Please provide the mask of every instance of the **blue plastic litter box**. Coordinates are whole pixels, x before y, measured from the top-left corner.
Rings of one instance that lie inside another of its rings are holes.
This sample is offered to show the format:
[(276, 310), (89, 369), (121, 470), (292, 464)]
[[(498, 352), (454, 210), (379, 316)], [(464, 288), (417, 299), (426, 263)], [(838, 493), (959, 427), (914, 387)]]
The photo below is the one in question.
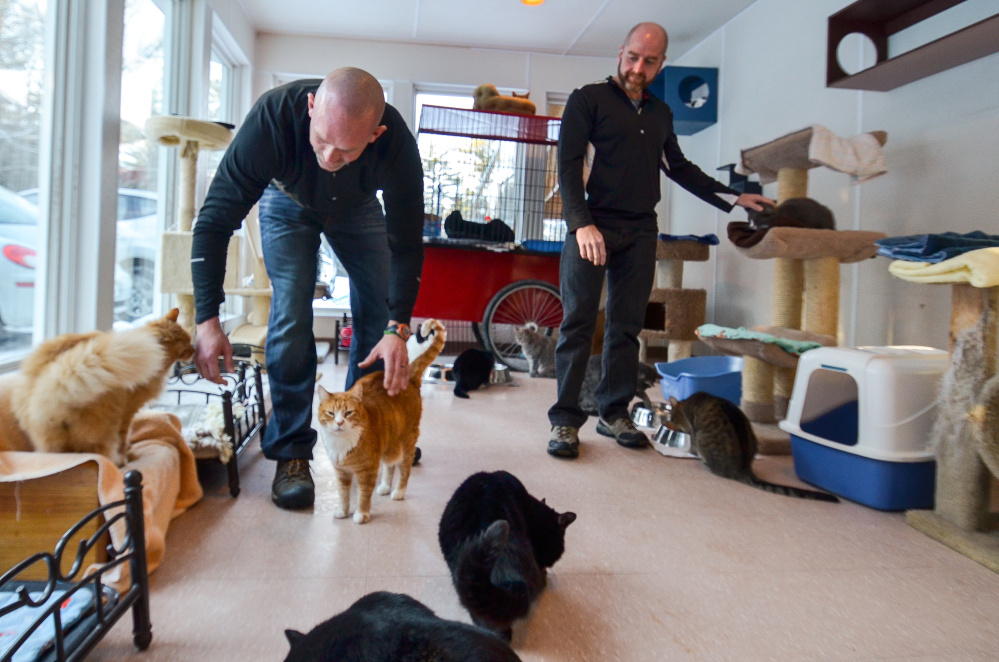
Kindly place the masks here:
[(893, 511), (934, 507), (935, 458), (928, 445), (935, 414), (940, 381), (950, 364), (947, 351), (921, 347), (895, 346), (852, 348), (824, 347), (805, 352), (799, 362), (786, 420), (779, 422), (780, 429), (790, 433), (795, 472), (801, 480), (874, 509)]
[(731, 356), (704, 356), (687, 358), (669, 362), (656, 363), (655, 367), (661, 378), (660, 382), (663, 395), (667, 400), (672, 397), (682, 400), (697, 392), (705, 392), (729, 400), (738, 406), (741, 399), (741, 372), (744, 358)]

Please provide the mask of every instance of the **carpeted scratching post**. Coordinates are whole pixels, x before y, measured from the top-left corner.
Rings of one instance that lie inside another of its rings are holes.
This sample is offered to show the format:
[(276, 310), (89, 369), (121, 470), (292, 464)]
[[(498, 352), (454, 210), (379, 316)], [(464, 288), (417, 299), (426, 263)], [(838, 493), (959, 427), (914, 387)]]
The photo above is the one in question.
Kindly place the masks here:
[[(738, 248), (750, 258), (774, 260), (773, 304), (770, 333), (781, 336), (780, 329), (801, 330), (817, 335), (836, 337), (838, 330), (839, 291), (839, 264), (873, 257), (876, 253), (875, 240), (886, 235), (879, 233), (776, 227), (770, 229), (761, 244), (748, 249)], [(778, 186), (777, 204), (791, 199), (807, 197), (809, 169), (823, 165), (841, 171), (868, 178), (884, 171), (880, 150), (888, 136), (881, 131), (844, 140), (817, 125), (742, 152), (741, 170), (745, 173), (759, 172), (763, 182), (776, 181)], [(744, 362), (741, 407), (753, 423), (772, 423), (785, 416), (793, 389), (796, 361), (791, 366), (775, 364), (764, 366), (767, 361), (747, 355)], [(856, 164), (845, 164), (841, 157), (852, 150)], [(861, 157), (856, 157), (862, 150), (870, 150)]]
[(957, 284), (952, 287), (951, 337), (952, 341), (952, 368), (945, 378), (939, 416), (931, 435), (931, 445), (937, 453), (936, 481), (934, 510), (907, 511), (907, 520), (913, 527), (994, 571), (999, 573), (999, 518), (989, 511), (992, 477), (999, 478), (999, 375), (996, 370), (999, 359), (999, 283), (983, 289), (966, 284)]
[(178, 323), (193, 336), (195, 315), (193, 289), (190, 272), (190, 262), (191, 232), (195, 215), (195, 193), (198, 156), (201, 150), (210, 151), (225, 149), (233, 139), (232, 129), (218, 123), (177, 116), (152, 116), (145, 122), (144, 131), (147, 138), (168, 147), (180, 146), (180, 156), (178, 212), (177, 232), (164, 232), (159, 266), (161, 271), (161, 292), (175, 294), (180, 312)]
[(690, 357), (693, 342), (697, 339), (695, 331), (706, 319), (706, 289), (687, 289), (682, 287), (684, 261), (706, 261), (709, 256), (709, 245), (691, 240), (668, 241), (658, 240), (656, 282), (650, 297), (643, 329), (639, 334), (640, 360), (646, 361), (649, 341), (667, 342), (667, 360), (672, 361)]

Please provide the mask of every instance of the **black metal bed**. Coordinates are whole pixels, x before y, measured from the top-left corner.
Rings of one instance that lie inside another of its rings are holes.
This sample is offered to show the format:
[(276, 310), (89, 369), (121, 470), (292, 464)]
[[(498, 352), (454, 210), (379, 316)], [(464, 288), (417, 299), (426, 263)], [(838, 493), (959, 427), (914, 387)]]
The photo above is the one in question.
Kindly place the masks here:
[[(33, 554), (0, 576), (0, 592), (13, 592), (17, 598), (0, 608), (0, 618), (21, 609), (41, 608), (58, 590), (65, 593), (45, 607), (12, 644), (5, 650), (0, 649), (0, 662), (10, 662), (35, 632), (51, 618), (55, 636), (40, 653), (38, 660), (68, 662), (84, 659), (116, 622), (131, 608), (133, 619), (133, 642), (138, 650), (146, 650), (152, 639), (150, 616), (148, 575), (146, 559), (141, 473), (132, 469), (124, 477), (124, 499), (98, 507), (83, 517), (61, 537), (53, 552), (43, 551)], [(119, 548), (108, 542), (106, 551), (109, 560), (89, 575), (81, 576), (87, 569), (85, 558), (91, 550), (110, 539), (111, 526), (123, 522), (127, 532)], [(62, 622), (60, 609), (67, 599), (87, 588), (93, 593), (84, 617), (67, 627)], [(131, 584), (125, 592), (119, 593), (104, 583), (104, 576), (113, 569), (128, 563)], [(46, 567), (48, 578), (43, 581), (26, 581), (21, 577), (38, 569), (39, 564)], [(77, 538), (81, 530), (97, 518), (105, 520), (88, 538)], [(77, 547), (71, 567), (63, 573), (63, 558), (75, 542)]]
[[(193, 364), (176, 364), (173, 375), (167, 381), (166, 398), (180, 406), (191, 401), (199, 401), (207, 404), (214, 398), (220, 398), (224, 424), (224, 431), (231, 445), (231, 454), (225, 463), (228, 475), (228, 485), (231, 496), (238, 496), (240, 489), (237, 458), (258, 432), (264, 434), (267, 416), (261, 365), (255, 362), (236, 360), (236, 373), (221, 372), (226, 385), (218, 385), (201, 378)], [(220, 459), (217, 455), (196, 453), (198, 459)], [(243, 415), (234, 414), (234, 405), (237, 401), (243, 405)], [(170, 411), (170, 407), (160, 404), (154, 407), (159, 410)]]

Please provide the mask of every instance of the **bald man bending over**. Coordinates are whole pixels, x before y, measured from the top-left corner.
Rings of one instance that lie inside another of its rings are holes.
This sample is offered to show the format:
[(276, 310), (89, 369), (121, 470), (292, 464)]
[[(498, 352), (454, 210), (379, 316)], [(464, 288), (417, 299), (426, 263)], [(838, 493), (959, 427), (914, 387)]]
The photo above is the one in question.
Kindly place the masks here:
[[(310, 426), (317, 364), (312, 311), (320, 233), (324, 233), (349, 276), (353, 333), (345, 389), (366, 373), (384, 368), (386, 389), (394, 396), (408, 383), (409, 367), (405, 345), (423, 263), (423, 171), (415, 139), (396, 109), (385, 103), (381, 86), (371, 74), (356, 68), (341, 68), (320, 79), (296, 81), (265, 92), (251, 110), (223, 158), (194, 227), (192, 263), (197, 325), (195, 362), (202, 377), (221, 383), (218, 360), (221, 356), (227, 370), (233, 369), (232, 348), (219, 322), (228, 240), (257, 201), (265, 265), (273, 287), (265, 355), (273, 411), (262, 442), (263, 455), (278, 462), (271, 497), (280, 508), (308, 508), (314, 503), (314, 486), (308, 464), (318, 435)], [(375, 195), (383, 191), (384, 210)]]

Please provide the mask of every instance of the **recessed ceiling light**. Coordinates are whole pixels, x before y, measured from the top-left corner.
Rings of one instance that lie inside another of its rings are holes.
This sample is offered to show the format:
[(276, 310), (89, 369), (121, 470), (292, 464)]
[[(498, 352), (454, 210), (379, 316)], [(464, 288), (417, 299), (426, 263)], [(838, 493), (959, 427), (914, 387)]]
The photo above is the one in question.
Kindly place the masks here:
[(543, 4), (544, 0), (521, 0), (523, 4), (530, 6), (535, 6)]

